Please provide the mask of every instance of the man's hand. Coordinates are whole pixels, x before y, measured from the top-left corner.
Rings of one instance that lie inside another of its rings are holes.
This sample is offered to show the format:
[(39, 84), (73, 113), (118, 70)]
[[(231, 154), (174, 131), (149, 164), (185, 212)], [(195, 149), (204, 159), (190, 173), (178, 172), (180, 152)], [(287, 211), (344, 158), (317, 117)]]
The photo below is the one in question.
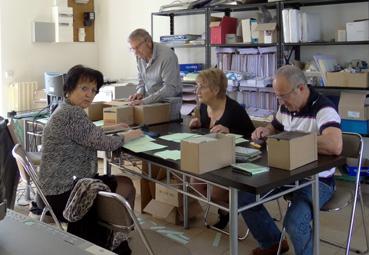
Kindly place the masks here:
[(272, 133), (270, 129), (266, 127), (259, 127), (255, 129), (251, 136), (252, 141), (253, 140), (257, 140), (262, 139), (268, 136)]
[(226, 134), (230, 132), (228, 128), (222, 125), (218, 124), (218, 125), (213, 126), (210, 130), (211, 133), (224, 133)]
[(193, 118), (190, 120), (189, 127), (192, 128), (200, 128), (201, 124), (199, 118)]
[(128, 99), (130, 101), (140, 100), (144, 98), (144, 95), (141, 93), (136, 93), (134, 94), (129, 96)]
[(143, 100), (134, 100), (130, 102), (129, 105), (134, 106), (138, 105), (142, 105), (143, 104)]

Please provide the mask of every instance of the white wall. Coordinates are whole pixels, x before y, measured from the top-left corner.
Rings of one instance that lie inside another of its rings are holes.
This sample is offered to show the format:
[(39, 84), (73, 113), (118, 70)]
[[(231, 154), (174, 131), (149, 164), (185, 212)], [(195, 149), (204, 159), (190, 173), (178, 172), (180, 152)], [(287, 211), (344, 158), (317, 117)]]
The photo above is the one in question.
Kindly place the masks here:
[(160, 5), (172, 2), (172, 0), (137, 0), (133, 1), (111, 0), (95, 0), (96, 18), (96, 28), (95, 30), (97, 37), (99, 53), (99, 66), (104, 75), (112, 79), (123, 78), (135, 78), (137, 72), (135, 59), (133, 55), (129, 50), (127, 39), (130, 32), (137, 28), (143, 28), (150, 32), (151, 26), (151, 13), (159, 11)]
[(5, 72), (13, 72), (14, 76), (12, 79), (16, 81), (37, 81), (40, 87), (44, 87), (43, 80), (43, 73), (46, 71), (58, 71), (65, 72), (72, 66), (76, 64), (84, 64), (96, 68), (98, 67), (98, 48), (96, 43), (32, 43), (31, 28), (32, 21), (47, 21), (51, 22), (51, 7), (53, 4), (53, 0), (1, 0), (0, 38), (2, 43), (1, 48), (1, 75), (2, 77), (0, 85), (0, 114), (4, 114), (8, 110), (6, 106), (8, 104), (6, 94), (7, 83), (10, 81), (5, 79)]

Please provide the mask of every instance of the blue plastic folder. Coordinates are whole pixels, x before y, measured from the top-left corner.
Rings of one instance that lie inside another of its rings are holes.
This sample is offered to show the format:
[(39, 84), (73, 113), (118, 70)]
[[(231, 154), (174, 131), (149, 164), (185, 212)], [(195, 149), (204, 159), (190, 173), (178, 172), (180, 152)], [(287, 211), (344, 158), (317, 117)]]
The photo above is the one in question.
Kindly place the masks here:
[(269, 167), (261, 166), (256, 164), (250, 163), (237, 163), (231, 165), (235, 171), (243, 173), (249, 175), (254, 175), (262, 173), (267, 172), (269, 171)]

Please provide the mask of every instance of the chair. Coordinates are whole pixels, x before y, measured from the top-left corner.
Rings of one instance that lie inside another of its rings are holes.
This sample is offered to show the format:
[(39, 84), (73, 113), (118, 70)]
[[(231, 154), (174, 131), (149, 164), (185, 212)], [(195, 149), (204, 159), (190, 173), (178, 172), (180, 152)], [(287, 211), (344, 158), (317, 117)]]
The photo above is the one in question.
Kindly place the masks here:
[[(351, 251), (361, 254), (367, 253), (369, 249), (369, 244), (367, 228), (365, 221), (365, 214), (363, 201), (360, 182), (360, 174), (362, 161), (363, 147), (363, 140), (360, 134), (352, 133), (345, 132), (343, 135), (343, 148), (342, 153), (345, 157), (356, 158), (358, 159), (357, 173), (355, 179), (355, 186), (354, 190), (336, 190), (334, 194), (330, 200), (321, 208), (321, 211), (328, 212), (333, 212), (341, 210), (347, 206), (352, 203), (351, 215), (350, 220), (349, 228), (346, 245), (338, 244), (332, 241), (324, 240), (320, 240), (322, 241), (340, 248), (346, 249), (346, 255)], [(353, 226), (355, 217), (356, 207), (357, 202), (361, 203), (360, 204), (366, 245), (366, 249), (363, 251), (356, 249), (350, 247), (352, 236)]]
[[(26, 174), (23, 168), (18, 168), (21, 179), (26, 185), (25, 192), (25, 199), (27, 202), (31, 201), (31, 194), (34, 194), (30, 179), (27, 173)], [(27, 156), (30, 160), (36, 167), (40, 165), (41, 161), (41, 152), (26, 152)], [(19, 144), (19, 142), (18, 138), (15, 133), (14, 125), (12, 121), (10, 121), (7, 125), (8, 130), (13, 141), (14, 145)]]
[(27, 174), (29, 179), (33, 182), (36, 187), (37, 191), (37, 192), (45, 205), (41, 215), (40, 221), (44, 221), (46, 213), (49, 212), (58, 228), (62, 230), (64, 230), (56, 216), (42, 191), (41, 186), (39, 182), (38, 176), (36, 172), (35, 168), (32, 163), (29, 159), (24, 150), (20, 144), (16, 144), (12, 151), (12, 155), (16, 160), (18, 167), (18, 168), (23, 170), (25, 174)]
[(133, 230), (133, 226), (137, 230), (141, 239), (144, 244), (147, 251), (150, 255), (153, 255), (154, 253), (134, 213), (132, 209), (127, 200), (118, 194), (109, 192), (99, 191), (96, 201), (97, 207), (97, 213), (100, 224), (104, 226), (113, 231), (125, 232)]
[[(361, 254), (367, 253), (369, 249), (369, 243), (366, 223), (365, 222), (365, 214), (363, 201), (360, 182), (360, 175), (362, 159), (363, 149), (363, 140), (360, 134), (355, 133), (343, 132), (342, 135), (343, 143), (343, 147), (341, 155), (352, 158), (357, 158), (358, 160), (357, 173), (355, 179), (355, 188), (352, 190), (343, 190), (337, 189), (334, 193), (330, 200), (321, 208), (321, 211), (326, 212), (336, 212), (346, 207), (352, 203), (351, 215), (350, 220), (348, 233), (347, 238), (346, 246), (337, 243), (333, 241), (325, 240), (321, 239), (321, 241), (329, 244), (346, 250), (346, 255), (351, 251)], [(361, 203), (360, 204), (365, 238), (366, 246), (366, 250), (362, 251), (357, 249), (354, 249), (350, 247), (351, 240), (357, 202)], [(283, 227), (279, 244), (279, 249), (277, 254), (279, 254), (280, 247), (285, 234), (285, 227), (283, 223)], [(288, 208), (291, 202), (288, 200)]]

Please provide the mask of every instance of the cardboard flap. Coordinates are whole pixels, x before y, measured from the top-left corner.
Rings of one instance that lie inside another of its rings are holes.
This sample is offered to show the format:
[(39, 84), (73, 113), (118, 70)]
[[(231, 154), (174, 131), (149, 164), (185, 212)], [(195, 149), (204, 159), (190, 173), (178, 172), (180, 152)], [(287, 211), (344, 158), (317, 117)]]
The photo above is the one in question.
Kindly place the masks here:
[(164, 219), (168, 217), (173, 210), (176, 210), (176, 207), (173, 206), (165, 203), (160, 202), (154, 199), (152, 199), (144, 209), (143, 211), (147, 213), (152, 215), (153, 217), (160, 218)]
[(260, 24), (257, 24), (255, 28), (255, 31), (272, 31), (276, 30), (277, 24), (275, 23), (264, 23)]
[(267, 138), (272, 138), (278, 140), (290, 140), (307, 135), (309, 134), (309, 133), (298, 131), (291, 131), (287, 132), (282, 132), (278, 134), (270, 136)]

